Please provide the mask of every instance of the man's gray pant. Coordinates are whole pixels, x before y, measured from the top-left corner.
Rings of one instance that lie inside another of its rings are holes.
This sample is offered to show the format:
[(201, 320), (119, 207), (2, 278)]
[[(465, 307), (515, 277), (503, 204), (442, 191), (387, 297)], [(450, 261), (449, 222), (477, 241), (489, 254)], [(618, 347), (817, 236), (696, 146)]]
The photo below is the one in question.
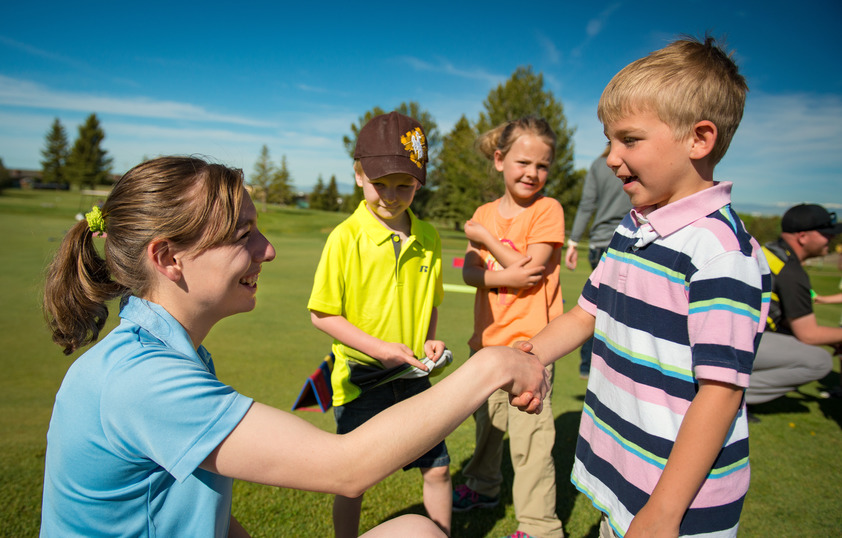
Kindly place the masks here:
[(746, 404), (758, 404), (770, 401), (794, 390), (801, 385), (824, 377), (832, 370), (832, 355), (821, 347), (803, 343), (793, 336), (766, 331), (761, 338), (750, 379), (750, 385), (746, 392)]

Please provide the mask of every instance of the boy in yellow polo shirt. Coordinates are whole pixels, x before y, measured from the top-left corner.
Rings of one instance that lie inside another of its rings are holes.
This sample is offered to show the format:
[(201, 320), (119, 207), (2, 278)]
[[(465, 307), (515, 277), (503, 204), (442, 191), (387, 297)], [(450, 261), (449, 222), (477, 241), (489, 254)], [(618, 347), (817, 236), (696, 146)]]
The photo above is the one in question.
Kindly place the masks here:
[[(337, 433), (348, 433), (384, 409), (431, 386), (427, 374), (440, 369), (448, 362), (444, 343), (436, 338), (437, 308), (443, 297), (440, 237), (433, 226), (418, 219), (409, 208), (416, 192), (426, 181), (427, 147), (424, 131), (418, 121), (395, 112), (374, 117), (360, 130), (354, 156), (355, 181), (363, 189), (364, 199), (352, 215), (332, 231), (327, 241), (316, 274), (308, 306), (314, 326), (333, 337), (334, 368), (331, 377)], [(451, 523), (452, 493), (447, 449), (443, 442), (404, 469), (419, 467), (424, 480), (423, 497), (428, 514), (449, 536)], [(332, 509), (336, 538), (357, 537), (362, 497), (350, 498), (337, 495)]]

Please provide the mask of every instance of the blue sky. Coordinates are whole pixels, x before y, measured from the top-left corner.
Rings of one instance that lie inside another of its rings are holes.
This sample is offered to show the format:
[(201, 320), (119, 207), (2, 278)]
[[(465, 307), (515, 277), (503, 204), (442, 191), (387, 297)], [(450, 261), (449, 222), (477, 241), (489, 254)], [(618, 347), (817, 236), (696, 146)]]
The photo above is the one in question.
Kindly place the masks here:
[(310, 3), (264, 2), (82, 2), (19, 2), (0, 19), (0, 156), (7, 168), (39, 168), (45, 134), (56, 116), (64, 125), (72, 144), (79, 126), (91, 112), (96, 112), (107, 135), (103, 145), (114, 160), (114, 171), (121, 173), (145, 158), (165, 154), (202, 154), (250, 173), (264, 143), (275, 161), (285, 154), (296, 188), (309, 191), (319, 175), (350, 184), (353, 172), (341, 141), (362, 113), (376, 106), (389, 110), (404, 101), (415, 101), (432, 114), (444, 135), (463, 114), (475, 121), (490, 90), (510, 77), (518, 66), (531, 65), (563, 106), (574, 136), (576, 166), (585, 168), (603, 149), (605, 139), (595, 113), (600, 92), (620, 68), (683, 34), (724, 36), (751, 88), (744, 118), (728, 153), (717, 169), (717, 178), (734, 181), (733, 200), (738, 211), (780, 212), (796, 202), (811, 201), (842, 210), (842, 3), (836, 0), (717, 2), (696, 0), (591, 2), (553, 1), (538, 2), (314, 2)]

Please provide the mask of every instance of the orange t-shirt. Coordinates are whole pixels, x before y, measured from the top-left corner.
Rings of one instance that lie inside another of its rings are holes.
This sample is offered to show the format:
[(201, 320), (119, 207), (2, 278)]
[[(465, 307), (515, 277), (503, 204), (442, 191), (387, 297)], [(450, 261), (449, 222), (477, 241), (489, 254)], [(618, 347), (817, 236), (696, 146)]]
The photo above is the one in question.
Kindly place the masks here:
[[(554, 318), (563, 313), (563, 302), (559, 279), (561, 252), (565, 233), (563, 208), (557, 200), (541, 196), (530, 206), (512, 219), (503, 218), (499, 212), (500, 199), (478, 207), (471, 220), (481, 224), (505, 244), (526, 255), (529, 244), (542, 243), (553, 243), (554, 249), (544, 273), (544, 278), (541, 283), (528, 289), (477, 288), (474, 312), (474, 332), (469, 342), (471, 349), (476, 350), (493, 345), (510, 345), (517, 340), (527, 340), (536, 334)], [(479, 248), (486, 270), (502, 270), (503, 268), (486, 248)]]

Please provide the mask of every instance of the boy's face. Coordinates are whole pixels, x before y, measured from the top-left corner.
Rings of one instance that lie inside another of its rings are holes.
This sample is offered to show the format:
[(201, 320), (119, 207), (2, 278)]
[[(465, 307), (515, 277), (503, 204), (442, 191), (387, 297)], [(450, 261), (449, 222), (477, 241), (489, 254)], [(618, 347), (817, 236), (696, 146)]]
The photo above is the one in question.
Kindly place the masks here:
[(362, 187), (367, 206), (375, 217), (389, 227), (393, 227), (397, 219), (404, 219), (404, 213), (409, 207), (420, 184), (415, 178), (407, 174), (395, 173), (372, 180), (363, 174), (355, 173), (357, 186)]
[(605, 125), (604, 130), (610, 149), (606, 162), (622, 182), (624, 190), (635, 208), (650, 206), (660, 207), (695, 193), (709, 186), (700, 178), (691, 161), (692, 136), (677, 141), (671, 127), (659, 119), (653, 111), (634, 111), (617, 121)]

